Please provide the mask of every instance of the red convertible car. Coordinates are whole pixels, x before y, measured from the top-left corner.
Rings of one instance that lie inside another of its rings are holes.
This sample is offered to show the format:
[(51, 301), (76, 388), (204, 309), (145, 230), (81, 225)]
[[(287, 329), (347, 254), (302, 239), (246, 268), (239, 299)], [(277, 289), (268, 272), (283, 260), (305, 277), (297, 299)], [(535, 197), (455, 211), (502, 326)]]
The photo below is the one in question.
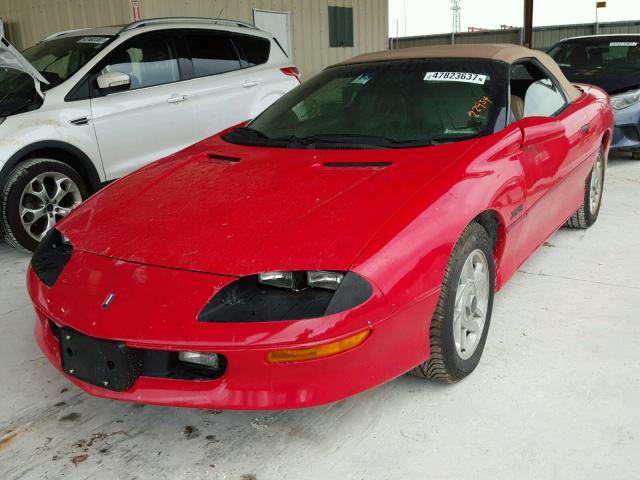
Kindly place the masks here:
[(286, 409), (333, 402), (378, 385), (408, 371), (428, 379), (454, 383), (472, 372), (479, 362), (487, 338), (494, 295), (534, 251), (561, 226), (588, 228), (598, 216), (613, 119), (608, 96), (596, 87), (571, 85), (547, 54), (512, 45), (461, 45), (394, 50), (360, 56), (328, 68), (289, 93), (251, 122), (232, 128), (123, 178), (86, 201), (47, 235), (33, 256), (28, 273), (28, 287), (37, 315), (35, 334), (43, 353), (69, 380), (93, 395), (122, 400), (177, 406), (231, 409)]

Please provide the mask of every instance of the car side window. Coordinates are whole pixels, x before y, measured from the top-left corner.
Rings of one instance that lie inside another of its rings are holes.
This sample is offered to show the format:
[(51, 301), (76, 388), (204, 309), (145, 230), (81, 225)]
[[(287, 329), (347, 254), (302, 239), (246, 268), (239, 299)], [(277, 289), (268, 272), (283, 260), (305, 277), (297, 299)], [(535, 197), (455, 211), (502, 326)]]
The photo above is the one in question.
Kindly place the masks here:
[(268, 61), (270, 52), (271, 42), (265, 38), (255, 37), (247, 35), (236, 35), (232, 38), (241, 55), (241, 60), (240, 58), (242, 68), (252, 67), (266, 63)]
[(200, 33), (193, 33), (184, 36), (192, 61), (194, 71), (192, 75), (193, 78), (214, 75), (240, 69), (240, 60), (236, 50), (231, 41), (230, 37), (218, 34)]
[(129, 74), (131, 81), (130, 90), (172, 83), (180, 80), (180, 72), (173, 38), (151, 37), (144, 37), (136, 38), (115, 50), (108, 58), (108, 62), (100, 73), (117, 72)]
[(553, 117), (566, 107), (568, 103), (564, 94), (555, 80), (532, 61), (513, 64), (510, 73), (511, 101), (511, 120), (516, 121), (522, 118), (534, 116), (542, 116)]

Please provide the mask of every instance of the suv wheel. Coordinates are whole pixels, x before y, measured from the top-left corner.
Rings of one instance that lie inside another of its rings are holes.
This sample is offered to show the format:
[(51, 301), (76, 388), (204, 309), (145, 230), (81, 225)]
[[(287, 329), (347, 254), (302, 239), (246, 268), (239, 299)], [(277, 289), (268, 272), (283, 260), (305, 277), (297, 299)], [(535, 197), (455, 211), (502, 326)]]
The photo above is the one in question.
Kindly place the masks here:
[(21, 162), (9, 175), (1, 193), (2, 219), (6, 242), (11, 246), (29, 251), (34, 251), (47, 231), (87, 197), (88, 193), (85, 182), (75, 170), (66, 164), (52, 159), (37, 158)]

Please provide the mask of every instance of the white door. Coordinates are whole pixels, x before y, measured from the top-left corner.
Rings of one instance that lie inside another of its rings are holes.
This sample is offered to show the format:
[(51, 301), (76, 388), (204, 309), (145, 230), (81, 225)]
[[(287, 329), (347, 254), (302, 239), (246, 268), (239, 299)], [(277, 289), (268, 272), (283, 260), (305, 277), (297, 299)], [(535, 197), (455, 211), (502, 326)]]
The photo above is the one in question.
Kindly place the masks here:
[(168, 34), (141, 35), (116, 48), (107, 58), (102, 72), (126, 72), (132, 80), (129, 90), (94, 97), (91, 101), (91, 114), (107, 179), (116, 179), (134, 170), (186, 147), (199, 139), (196, 120), (189, 105), (189, 95), (184, 91), (186, 82), (181, 81), (174, 39)]
[(283, 11), (277, 11), (254, 9), (254, 24), (258, 28), (274, 35), (278, 42), (285, 51), (288, 56), (291, 57), (291, 41), (289, 12)]
[(185, 90), (188, 94), (194, 118), (198, 124), (196, 131), (199, 140), (209, 137), (228, 127), (250, 119), (249, 112), (261, 87), (262, 76), (259, 72), (251, 74), (251, 68), (242, 68), (241, 59), (228, 33), (209, 30), (193, 30), (184, 33), (182, 37), (192, 61), (192, 70), (186, 74), (193, 78), (185, 82)]

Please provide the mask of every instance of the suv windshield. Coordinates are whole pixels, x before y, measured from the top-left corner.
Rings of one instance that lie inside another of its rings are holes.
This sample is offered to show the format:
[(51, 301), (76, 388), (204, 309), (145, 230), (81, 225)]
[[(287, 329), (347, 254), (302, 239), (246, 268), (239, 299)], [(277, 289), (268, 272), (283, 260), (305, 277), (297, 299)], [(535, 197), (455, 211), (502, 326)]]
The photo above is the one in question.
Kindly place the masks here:
[(356, 144), (362, 147), (395, 148), (420, 146), (471, 138), (492, 133), (505, 126), (505, 110), (507, 90), (507, 65), (501, 62), (478, 59), (431, 59), (394, 61), (338, 66), (329, 68), (287, 94), (265, 111), (247, 126), (235, 129), (223, 137), (231, 143), (298, 148), (321, 148), (330, 144)]
[(22, 52), (22, 54), (51, 84), (42, 86), (43, 89), (55, 87), (71, 76), (108, 44), (112, 37), (106, 36), (73, 36), (44, 41)]
[(555, 46), (549, 51), (549, 55), (562, 67), (577, 68), (591, 68), (621, 70), (640, 70), (640, 38), (633, 41), (613, 38), (603, 39), (594, 38), (587, 41), (583, 40), (574, 42), (570, 41), (563, 42)]

